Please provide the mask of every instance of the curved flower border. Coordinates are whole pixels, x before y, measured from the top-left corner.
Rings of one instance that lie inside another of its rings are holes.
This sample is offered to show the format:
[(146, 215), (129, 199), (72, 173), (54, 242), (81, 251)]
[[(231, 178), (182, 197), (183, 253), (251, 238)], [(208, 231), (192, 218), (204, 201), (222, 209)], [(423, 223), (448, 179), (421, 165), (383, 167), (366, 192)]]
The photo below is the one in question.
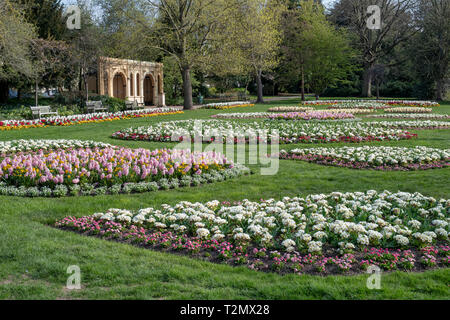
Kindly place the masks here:
[(405, 113), (409, 114), (413, 113), (422, 114), (432, 113), (433, 111), (433, 109), (431, 108), (417, 107), (399, 107), (395, 108), (390, 108), (384, 109), (384, 112), (387, 113)]
[(224, 113), (213, 115), (212, 114), (211, 118), (216, 119), (264, 119), (287, 120), (302, 120), (306, 121), (313, 120), (334, 120), (355, 119), (354, 115), (350, 112), (346, 112), (344, 111), (340, 112), (333, 111), (319, 110), (317, 111), (297, 112), (275, 113), (264, 112), (244, 113)]
[[(411, 139), (418, 135), (399, 129), (381, 125), (377, 122), (351, 122), (345, 123), (335, 122), (309, 122), (287, 121), (269, 120), (261, 122), (246, 122), (215, 120), (185, 120), (181, 121), (163, 122), (154, 126), (131, 128), (116, 132), (111, 137), (126, 140), (136, 140), (166, 142), (176, 142), (183, 141), (187, 138), (196, 141), (201, 141), (205, 143), (224, 142), (241, 144), (249, 142), (250, 136), (255, 137), (261, 143), (281, 143), (285, 144), (296, 143), (324, 143), (345, 142), (354, 143), (376, 141)], [(202, 125), (201, 130), (196, 126), (200, 124)], [(396, 123), (390, 123), (393, 127)]]
[(160, 209), (150, 208), (133, 211), (114, 209), (82, 218), (68, 217), (56, 222), (55, 227), (92, 236), (134, 244), (149, 249), (186, 254), (211, 261), (246, 266), (250, 269), (282, 273), (347, 274), (364, 272), (370, 265), (376, 265), (387, 271), (397, 270), (416, 271), (439, 267), (449, 267), (450, 249), (448, 245), (448, 222), (445, 218), (450, 200), (439, 200), (419, 194), (368, 191), (342, 194), (338, 192), (327, 195), (311, 195), (304, 198), (284, 198), (280, 201), (272, 200), (253, 202), (246, 200), (232, 204), (214, 200), (204, 204), (183, 201), (174, 206), (162, 205)]
[(298, 160), (328, 166), (342, 167), (354, 169), (370, 169), (384, 171), (403, 171), (424, 170), (442, 168), (450, 166), (450, 150), (445, 150), (423, 147), (410, 148), (394, 147), (381, 147), (365, 146), (363, 147), (322, 148), (300, 149), (296, 149), (289, 151), (282, 150), (279, 155), (280, 159), (289, 160)]
[(24, 153), (41, 151), (64, 149), (92, 148), (96, 147), (103, 148), (115, 148), (111, 144), (100, 142), (93, 141), (89, 140), (77, 140), (55, 139), (57, 140), (50, 139), (28, 140), (23, 139), (19, 140), (0, 141), (0, 158), (4, 157), (10, 154), (20, 153)]
[(171, 115), (181, 114), (185, 113), (177, 108), (161, 108), (157, 109), (149, 109), (119, 112), (113, 113), (105, 112), (101, 113), (83, 114), (68, 116), (58, 116), (33, 120), (4, 120), (0, 121), (0, 131), (47, 127), (52, 126), (68, 126), (89, 123), (97, 123), (137, 118), (141, 118)]
[(58, 185), (54, 188), (44, 187), (23, 187), (9, 186), (4, 182), (0, 182), (0, 195), (22, 197), (55, 197), (78, 196), (89, 196), (112, 195), (142, 193), (151, 192), (161, 190), (177, 189), (183, 187), (193, 187), (211, 183), (219, 182), (231, 179), (243, 175), (251, 174), (251, 171), (247, 167), (237, 164), (232, 168), (227, 169), (220, 171), (213, 171), (195, 176), (187, 176), (182, 178), (160, 179), (159, 181), (149, 182), (129, 183), (113, 185), (109, 187), (102, 187), (92, 184), (75, 185), (68, 187), (64, 185)]
[(302, 102), (302, 105), (324, 106), (329, 105), (333, 105), (342, 104), (340, 105), (349, 104), (355, 104), (359, 103), (370, 104), (370, 103), (375, 104), (389, 106), (394, 106), (417, 107), (439, 107), (440, 105), (439, 103), (431, 101), (423, 101), (401, 100), (318, 100), (314, 101), (308, 101)]
[(239, 102), (219, 103), (213, 103), (201, 106), (201, 109), (210, 109), (223, 110), (235, 108), (252, 107), (255, 105), (248, 101), (241, 101)]
[(367, 117), (369, 118), (394, 119), (402, 119), (421, 120), (443, 120), (450, 119), (450, 115), (440, 114), (416, 114), (418, 113), (408, 114), (403, 113), (401, 114), (391, 114), (371, 115)]

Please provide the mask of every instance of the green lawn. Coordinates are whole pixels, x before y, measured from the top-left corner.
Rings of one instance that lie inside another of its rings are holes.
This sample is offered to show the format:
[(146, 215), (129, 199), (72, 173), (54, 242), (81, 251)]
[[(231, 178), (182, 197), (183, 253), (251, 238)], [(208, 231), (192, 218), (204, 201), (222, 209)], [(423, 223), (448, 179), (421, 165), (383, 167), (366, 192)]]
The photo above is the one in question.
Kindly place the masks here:
[[(431, 271), (420, 274), (411, 274), (400, 272), (385, 274), (382, 278), (382, 290), (372, 291), (366, 288), (367, 275), (346, 277), (284, 276), (255, 272), (242, 267), (235, 268), (224, 265), (217, 265), (180, 256), (150, 251), (123, 244), (85, 237), (76, 234), (55, 229), (49, 226), (57, 220), (70, 215), (77, 216), (88, 215), (114, 207), (119, 208), (136, 209), (159, 205), (164, 203), (173, 204), (180, 201), (241, 200), (246, 198), (252, 200), (338, 191), (365, 191), (370, 189), (381, 190), (417, 192), (436, 197), (449, 198), (450, 168), (418, 172), (392, 172), (358, 171), (342, 168), (333, 168), (293, 161), (281, 161), (279, 174), (275, 177), (260, 175), (257, 167), (253, 165), (254, 175), (199, 187), (132, 195), (67, 198), (59, 199), (0, 197), (0, 299), (286, 299), (449, 299), (450, 269)], [(171, 146), (171, 144), (112, 140), (109, 136), (118, 129), (176, 119), (207, 118), (214, 113), (264, 111), (270, 106), (296, 104), (298, 99), (248, 108), (239, 108), (228, 111), (208, 110), (189, 111), (182, 115), (118, 121), (105, 123), (0, 132), (0, 140), (49, 138), (54, 139), (88, 139), (107, 142), (118, 145), (151, 149)], [(418, 131), (419, 138), (411, 141), (376, 143), (382, 145), (410, 146), (421, 145), (450, 149), (450, 130), (432, 131)], [(68, 291), (65, 287), (67, 277), (66, 270), (69, 265), (77, 265), (81, 267), (82, 291)], [(450, 114), (450, 102), (435, 111)], [(312, 145), (290, 145), (285, 148), (308, 147)]]

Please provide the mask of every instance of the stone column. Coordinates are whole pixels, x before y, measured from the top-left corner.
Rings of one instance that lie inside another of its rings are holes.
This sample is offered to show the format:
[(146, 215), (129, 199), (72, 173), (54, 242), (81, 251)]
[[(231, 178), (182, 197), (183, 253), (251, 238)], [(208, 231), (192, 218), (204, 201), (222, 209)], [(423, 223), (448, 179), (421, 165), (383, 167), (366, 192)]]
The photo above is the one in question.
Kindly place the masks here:
[(125, 75), (125, 82), (126, 86), (125, 95), (126, 100), (129, 100), (129, 97), (131, 97), (131, 85), (130, 87), (131, 82), (131, 78), (128, 77), (130, 76)]
[(98, 59), (97, 77), (98, 94), (100, 95), (104, 95), (104, 75), (103, 66), (100, 60), (101, 59)]
[(137, 73), (135, 73), (133, 74), (133, 78), (132, 80), (134, 84), (133, 87), (133, 92), (134, 90), (133, 94), (137, 99), (138, 97), (137, 82)]
[(153, 91), (154, 89), (153, 96), (153, 103), (155, 106), (159, 106), (159, 99), (158, 88), (157, 77), (154, 73), (153, 76)]
[(108, 96), (113, 97), (113, 79), (114, 77), (113, 72), (108, 72)]

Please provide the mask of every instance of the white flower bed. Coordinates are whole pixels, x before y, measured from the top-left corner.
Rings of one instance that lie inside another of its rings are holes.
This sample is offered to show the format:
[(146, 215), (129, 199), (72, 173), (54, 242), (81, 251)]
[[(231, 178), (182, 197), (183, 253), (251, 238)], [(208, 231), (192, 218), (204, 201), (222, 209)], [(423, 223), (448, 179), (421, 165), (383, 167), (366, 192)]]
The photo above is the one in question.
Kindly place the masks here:
[(411, 246), (419, 247), (432, 244), (439, 240), (448, 242), (450, 200), (443, 199), (439, 200), (419, 194), (368, 191), (366, 192), (322, 194), (291, 198), (285, 197), (281, 201), (271, 200), (260, 202), (245, 200), (239, 205), (231, 206), (221, 205), (219, 201), (213, 201), (203, 204), (183, 201), (174, 206), (162, 205), (161, 209), (149, 208), (135, 212), (126, 210), (112, 209), (102, 213), (95, 213), (94, 218), (112, 221), (129, 223), (155, 230), (162, 230), (220, 240), (227, 240), (237, 243), (251, 243), (268, 248), (284, 248), (288, 246), (291, 250), (304, 250), (313, 253), (320, 253), (325, 244), (338, 248), (355, 246), (362, 249), (369, 245), (396, 248)]
[(377, 102), (359, 101), (344, 101), (342, 102), (326, 104), (327, 105), (332, 105), (327, 109), (353, 109), (374, 110), (384, 109), (389, 108), (389, 106), (385, 104)]
[(67, 140), (63, 139), (55, 140), (49, 140), (43, 139), (41, 140), (20, 140), (4, 141), (0, 141), (0, 155), (1, 155), (19, 152), (27, 152), (32, 151), (45, 150), (77, 148), (89, 148), (100, 147), (100, 148), (113, 147), (109, 144), (100, 142), (91, 141), (75, 140)]
[(347, 123), (313, 123), (293, 121), (277, 121), (273, 120), (261, 122), (247, 122), (212, 120), (201, 121), (187, 120), (181, 121), (162, 122), (152, 126), (126, 129), (113, 134), (114, 138), (129, 140), (168, 141), (179, 141), (188, 137), (205, 142), (213, 142), (215, 137), (221, 137), (226, 141), (234, 141), (241, 144), (250, 137), (258, 137), (260, 141), (274, 142), (276, 138), (275, 134), (278, 133), (282, 143), (335, 142), (343, 141), (352, 142), (410, 139), (414, 136), (402, 130), (383, 127), (376, 122), (372, 123), (361, 123), (357, 122)]
[(414, 107), (399, 107), (395, 108), (389, 108), (384, 110), (385, 113), (407, 113), (405, 114), (412, 113), (417, 113), (421, 114), (432, 113), (433, 111), (433, 109), (432, 108)]
[(396, 147), (372, 146), (364, 146), (362, 147), (321, 148), (294, 149), (288, 152), (284, 151), (280, 154), (282, 158), (293, 159), (308, 161), (322, 164), (349, 167), (357, 169), (366, 168), (374, 168), (387, 169), (391, 168), (418, 169), (427, 169), (445, 166), (450, 162), (450, 149), (445, 150), (420, 146), (414, 148)]
[(450, 122), (441, 121), (423, 120), (425, 121), (418, 120), (413, 121), (390, 121), (372, 122), (368, 122), (368, 124), (390, 128), (416, 129), (445, 129), (450, 128)]
[(380, 118), (384, 119), (388, 118), (393, 119), (403, 119), (424, 120), (441, 120), (450, 119), (450, 115), (440, 114), (384, 114), (380, 115), (373, 115), (369, 117), (374, 118)]

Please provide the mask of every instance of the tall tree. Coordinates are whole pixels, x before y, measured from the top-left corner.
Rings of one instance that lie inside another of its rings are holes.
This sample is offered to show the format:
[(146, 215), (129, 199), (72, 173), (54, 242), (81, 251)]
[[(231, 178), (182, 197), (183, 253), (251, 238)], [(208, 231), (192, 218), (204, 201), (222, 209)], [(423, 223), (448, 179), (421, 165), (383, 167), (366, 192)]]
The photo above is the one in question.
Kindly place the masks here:
[(276, 0), (249, 0), (243, 1), (239, 0), (235, 0), (235, 9), (233, 15), (236, 25), (234, 29), (237, 33), (235, 36), (235, 42), (241, 54), (243, 64), (253, 73), (256, 79), (257, 87), (257, 103), (264, 103), (262, 78), (264, 73), (272, 70), (276, 67), (279, 61), (279, 50), (282, 39), (281, 22), (282, 15), (285, 10), (284, 2)]
[[(183, 84), (184, 108), (189, 109), (193, 108), (192, 87), (192, 69), (208, 69), (212, 64), (211, 57), (221, 57), (214, 52), (219, 48), (229, 57), (233, 54), (223, 50), (228, 46), (225, 40), (230, 41), (223, 37), (223, 30), (227, 27), (227, 23), (231, 16), (229, 11), (230, 5), (227, 0), (142, 0), (146, 4), (145, 11), (148, 15), (140, 22), (148, 26), (148, 30), (145, 34), (147, 46), (156, 48), (175, 59), (179, 67), (182, 76)], [(219, 46), (217, 39), (221, 39)], [(228, 59), (224, 55), (221, 59)]]
[(296, 6), (291, 7), (285, 18), (285, 37), (283, 47), (283, 63), (290, 74), (290, 76), (299, 77), (301, 85), (302, 99), (305, 100), (305, 83), (313, 90), (317, 98), (328, 87), (334, 86), (339, 82), (343, 82), (349, 72), (353, 69), (351, 62), (354, 55), (353, 51), (350, 46), (345, 33), (337, 30), (327, 20), (325, 15), (323, 6), (315, 0), (299, 0)]
[(102, 14), (99, 23), (99, 29), (102, 34), (102, 41), (103, 53), (109, 57), (138, 60), (145, 60), (154, 61), (160, 58), (160, 53), (155, 49), (148, 46), (145, 41), (142, 41), (147, 29), (147, 25), (143, 25), (138, 21), (146, 20), (145, 16), (140, 7), (140, 2), (131, 0), (97, 0), (96, 2), (101, 9)]
[[(414, 11), (416, 7), (417, 0), (339, 0), (331, 11), (331, 17), (338, 25), (347, 27), (356, 35), (357, 39), (356, 44), (362, 55), (362, 62), (364, 69), (362, 95), (368, 97), (372, 96), (372, 87), (373, 69), (379, 60), (391, 54), (396, 47), (407, 40), (415, 34), (418, 30), (414, 22)], [(368, 28), (367, 22), (370, 16), (367, 9), (372, 5), (378, 5), (381, 10), (381, 29), (372, 29)]]
[(35, 24), (37, 36), (43, 39), (62, 40), (66, 31), (66, 28), (63, 17), (63, 5), (61, 4), (61, 0), (11, 0), (23, 9), (25, 18), (28, 23)]
[(83, 2), (79, 2), (81, 13), (82, 26), (80, 30), (73, 30), (69, 32), (67, 40), (70, 44), (71, 53), (71, 57), (70, 61), (72, 70), (74, 70), (79, 80), (80, 95), (83, 94), (83, 88), (84, 90), (83, 100), (89, 101), (89, 89), (88, 82), (89, 76), (93, 74), (97, 71), (98, 61), (104, 46), (103, 37), (99, 29), (93, 20), (92, 15), (93, 17), (92, 9)]
[(30, 77), (33, 73), (33, 67), (29, 48), (34, 35), (34, 28), (31, 24), (24, 22), (24, 14), (16, 5), (7, 0), (0, 1), (0, 102), (5, 102), (9, 94), (9, 85), (11, 81), (20, 77)]
[(39, 84), (55, 74), (62, 69), (65, 64), (68, 60), (68, 47), (66, 42), (62, 41), (39, 39), (33, 39), (31, 43), (31, 50), (33, 58), (33, 79), (35, 83), (35, 105), (38, 106), (38, 92)]
[(445, 83), (449, 75), (450, 45), (450, 1), (446, 0), (420, 0), (420, 4), (418, 14), (421, 28), (421, 32), (414, 43), (416, 51), (416, 59), (419, 73), (419, 77), (426, 77), (433, 80), (435, 86), (434, 98), (438, 100), (443, 100), (445, 92)]

